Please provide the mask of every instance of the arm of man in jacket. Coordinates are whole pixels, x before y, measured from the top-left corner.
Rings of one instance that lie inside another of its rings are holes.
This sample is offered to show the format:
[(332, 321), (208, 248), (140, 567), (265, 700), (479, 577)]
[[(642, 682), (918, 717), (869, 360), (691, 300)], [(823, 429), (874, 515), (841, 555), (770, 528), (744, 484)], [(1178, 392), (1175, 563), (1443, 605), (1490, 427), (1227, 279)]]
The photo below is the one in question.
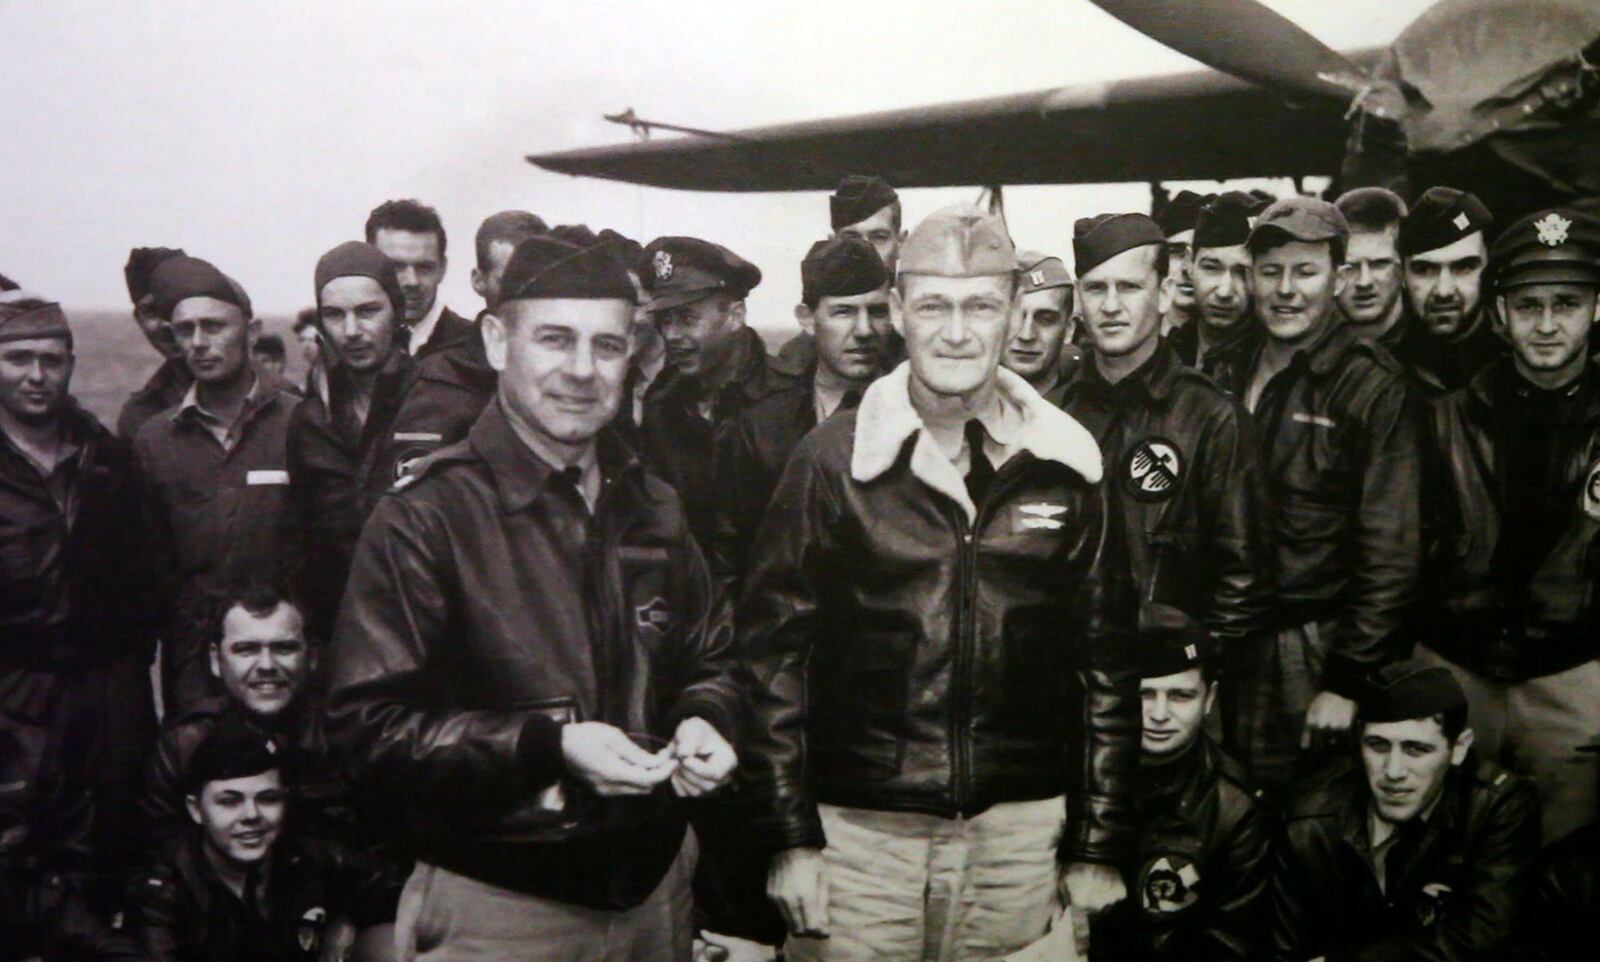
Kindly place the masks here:
[(1218, 846), (1218, 856), (1207, 861), (1212, 867), (1204, 883), (1202, 926), (1177, 944), (1192, 946), (1192, 951), (1178, 953), (1191, 962), (1243, 962), (1257, 958), (1268, 941), (1264, 936), (1264, 925), (1267, 921), (1268, 881), (1272, 866), (1269, 820), (1257, 804), (1248, 809)]

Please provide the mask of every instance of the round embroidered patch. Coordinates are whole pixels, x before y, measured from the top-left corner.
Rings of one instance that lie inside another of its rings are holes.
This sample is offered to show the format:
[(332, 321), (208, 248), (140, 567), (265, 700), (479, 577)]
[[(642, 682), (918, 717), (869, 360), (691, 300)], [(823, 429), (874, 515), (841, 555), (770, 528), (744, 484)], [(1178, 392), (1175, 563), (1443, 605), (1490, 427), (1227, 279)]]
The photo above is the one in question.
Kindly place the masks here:
[(1200, 895), (1194, 890), (1200, 879), (1199, 873), (1192, 861), (1182, 855), (1168, 854), (1147, 861), (1140, 870), (1138, 883), (1142, 908), (1148, 913), (1169, 913), (1181, 911), (1197, 903)]
[(1582, 495), (1582, 507), (1585, 514), (1592, 519), (1600, 522), (1600, 459), (1591, 466), (1585, 478)]
[(1161, 436), (1154, 436), (1137, 441), (1128, 451), (1123, 463), (1123, 483), (1128, 493), (1140, 501), (1156, 503), (1168, 500), (1175, 496), (1181, 483), (1183, 471), (1183, 456), (1175, 442)]

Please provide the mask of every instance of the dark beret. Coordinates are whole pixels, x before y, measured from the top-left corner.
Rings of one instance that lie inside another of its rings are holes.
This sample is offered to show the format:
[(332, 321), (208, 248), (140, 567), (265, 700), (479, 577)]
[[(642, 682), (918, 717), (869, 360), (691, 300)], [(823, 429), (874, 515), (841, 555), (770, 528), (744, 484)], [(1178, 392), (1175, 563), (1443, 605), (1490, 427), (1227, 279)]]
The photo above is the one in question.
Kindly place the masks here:
[(1205, 664), (1211, 655), (1211, 639), (1203, 624), (1175, 606), (1152, 602), (1142, 605), (1139, 612), (1137, 644), (1140, 676), (1145, 679), (1170, 676)]
[(64, 338), (71, 346), (73, 339), (67, 319), (59, 304), (49, 302), (14, 287), (0, 295), (0, 342), (37, 339)]
[(1460, 684), (1446, 667), (1425, 665), (1412, 659), (1386, 665), (1366, 680), (1358, 705), (1361, 721), (1380, 723), (1426, 718), (1467, 705), (1466, 696)]
[(183, 256), (185, 252), (181, 249), (139, 247), (131, 250), (124, 268), (125, 280), (131, 302), (137, 306), (150, 292), (150, 279), (156, 268), (163, 262), (175, 256)]
[(1155, 219), (1165, 237), (1171, 237), (1182, 232), (1195, 229), (1198, 215), (1201, 208), (1213, 195), (1202, 195), (1186, 189), (1169, 199)]
[(852, 296), (870, 293), (884, 286), (888, 280), (887, 270), (873, 246), (861, 238), (839, 236), (814, 243), (801, 263), (802, 300), (813, 305), (822, 297)]
[(163, 261), (153, 271), (150, 281), (150, 293), (154, 309), (162, 316), (170, 319), (173, 308), (184, 300), (194, 297), (208, 297), (238, 306), (247, 319), (253, 316), (250, 300), (240, 285), (206, 260), (178, 254)]
[(226, 715), (219, 719), (196, 748), (183, 772), (182, 783), (186, 794), (198, 796), (205, 785), (211, 782), (249, 777), (283, 767), (278, 746), (264, 734), (236, 716)]
[(1404, 257), (1441, 248), (1487, 228), (1493, 221), (1491, 212), (1475, 195), (1449, 187), (1437, 186), (1425, 191), (1401, 222), (1397, 250)]
[(616, 243), (598, 240), (586, 229), (567, 228), (567, 236), (581, 239), (585, 235), (594, 240), (585, 246), (565, 239), (553, 232), (528, 238), (518, 244), (507, 264), (502, 281), (502, 302), (526, 299), (614, 299), (636, 304), (637, 294), (627, 270), (624, 251)]
[(1166, 242), (1167, 234), (1151, 217), (1139, 213), (1101, 214), (1094, 217), (1080, 219), (1075, 222), (1073, 243), (1077, 277), (1082, 281), (1090, 271), (1119, 254), (1137, 247)]
[(1242, 245), (1248, 240), (1254, 217), (1264, 209), (1259, 199), (1240, 191), (1229, 191), (1214, 197), (1201, 207), (1195, 227), (1194, 237), (1191, 245), (1192, 249), (1226, 247)]
[(1296, 195), (1276, 201), (1263, 210), (1256, 219), (1247, 242), (1252, 250), (1258, 250), (1266, 244), (1288, 240), (1315, 243), (1337, 239), (1348, 240), (1349, 226), (1343, 215), (1334, 204), (1321, 199)]
[(1539, 283), (1566, 283), (1600, 285), (1600, 219), (1572, 206), (1539, 211), (1526, 216), (1509, 226), (1497, 239), (1490, 251), (1490, 268), (1497, 290)]
[(397, 313), (403, 311), (405, 298), (400, 286), (393, 262), (376, 247), (359, 241), (347, 241), (324, 253), (317, 263), (314, 271), (315, 299), (320, 305), (321, 293), (327, 284), (338, 277), (351, 276), (367, 277), (379, 283), (389, 298)]
[(864, 220), (898, 200), (898, 195), (892, 186), (881, 177), (864, 175), (849, 175), (841, 180), (835, 191), (830, 197), (830, 220), (832, 228), (836, 231)]
[(654, 311), (689, 304), (721, 291), (741, 300), (761, 282), (761, 270), (721, 245), (692, 237), (668, 236), (655, 239), (643, 248), (646, 266), (641, 279), (642, 285), (650, 297), (649, 308)]

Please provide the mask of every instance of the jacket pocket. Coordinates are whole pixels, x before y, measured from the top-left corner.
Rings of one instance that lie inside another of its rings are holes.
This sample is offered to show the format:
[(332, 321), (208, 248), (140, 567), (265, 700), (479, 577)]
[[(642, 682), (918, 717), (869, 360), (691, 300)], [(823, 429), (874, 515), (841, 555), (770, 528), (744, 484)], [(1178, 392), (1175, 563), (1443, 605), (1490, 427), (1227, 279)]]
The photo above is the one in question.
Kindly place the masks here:
[(851, 634), (817, 650), (810, 675), (813, 695), (811, 728), (818, 769), (833, 777), (846, 776), (878, 781), (898, 776), (904, 756), (914, 640), (903, 631), (871, 631)]

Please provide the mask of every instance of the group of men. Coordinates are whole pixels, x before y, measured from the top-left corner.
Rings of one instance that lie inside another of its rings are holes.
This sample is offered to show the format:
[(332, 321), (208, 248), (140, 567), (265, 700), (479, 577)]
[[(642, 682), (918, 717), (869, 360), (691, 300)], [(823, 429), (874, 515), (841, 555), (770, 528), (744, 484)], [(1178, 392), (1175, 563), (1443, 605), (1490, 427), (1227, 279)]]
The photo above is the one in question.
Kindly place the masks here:
[(1233, 191), (1077, 220), (1065, 257), (1017, 249), (999, 216), (950, 206), (905, 229), (899, 195), (881, 177), (850, 176), (830, 198), (831, 231), (801, 261), (800, 334), (771, 356), (745, 314), (762, 270), (710, 240), (667, 235), (647, 243), (505, 210), (477, 230), (471, 283), (485, 307), (470, 321), (438, 298), (449, 261), (440, 217), (418, 201), (389, 201), (315, 264), (314, 311), (295, 326), (312, 371), (296, 392), (236, 279), (184, 250), (136, 248), (125, 269), (134, 318), (164, 361), (108, 432), (71, 398), (74, 330), (58, 304), (17, 289), (0, 298), (0, 959), (258, 959), (992, 959), (1536, 959), (1560, 956), (1596, 909), (1600, 802), (1600, 383), (1589, 338), (1600, 316), (1600, 219), (1580, 205), (1500, 224), (1472, 194), (1436, 186), (1411, 202), (1377, 187), (1324, 200)]

